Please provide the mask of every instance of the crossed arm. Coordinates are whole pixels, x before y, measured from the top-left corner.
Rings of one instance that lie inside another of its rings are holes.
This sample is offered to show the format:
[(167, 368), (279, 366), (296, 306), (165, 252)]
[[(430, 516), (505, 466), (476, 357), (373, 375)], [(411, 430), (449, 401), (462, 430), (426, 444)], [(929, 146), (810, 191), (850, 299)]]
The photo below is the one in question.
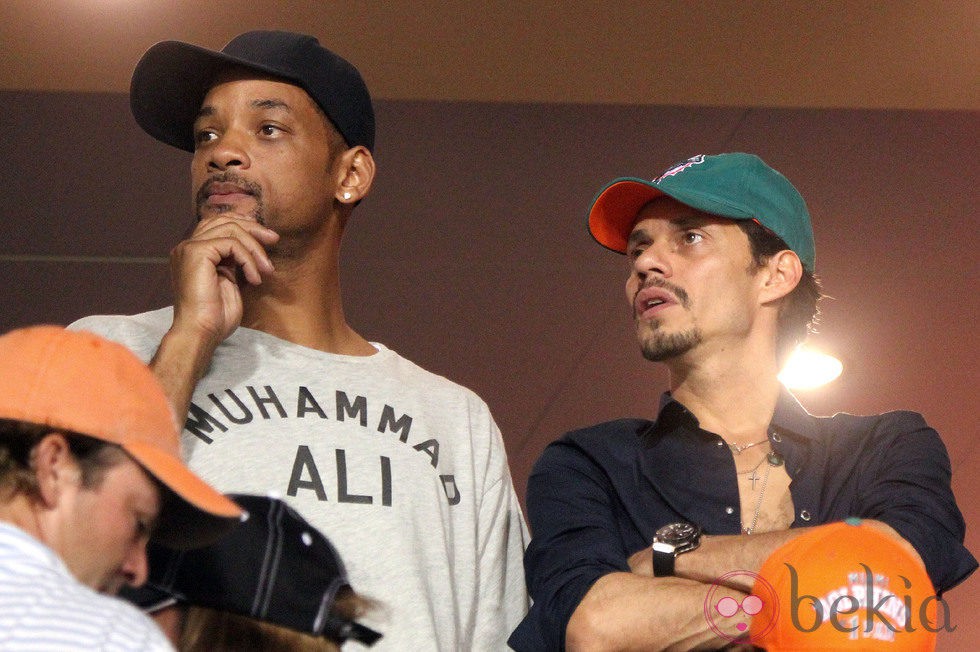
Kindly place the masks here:
[[(592, 650), (609, 649), (689, 649), (726, 647), (745, 630), (736, 629), (748, 616), (706, 619), (705, 602), (728, 596), (740, 603), (751, 589), (752, 576), (775, 549), (806, 531), (802, 528), (756, 534), (704, 536), (700, 548), (677, 557), (674, 578), (653, 578), (651, 552), (647, 538), (662, 522), (651, 520), (651, 509), (659, 510), (656, 519), (671, 518), (671, 507), (646, 504), (651, 495), (633, 496), (632, 472), (616, 458), (608, 466), (628, 469), (615, 479), (599, 461), (607, 444), (582, 446), (570, 439), (551, 446), (538, 462), (528, 484), (528, 514), (534, 535), (525, 557), (528, 585), (535, 604), (510, 641), (517, 650), (546, 649)], [(930, 497), (945, 495), (940, 482), (921, 482), (926, 488), (912, 487), (922, 476), (904, 464), (890, 464), (885, 475), (901, 483), (901, 487), (862, 487), (860, 504), (843, 503), (831, 511), (837, 519), (856, 514), (898, 540), (902, 538), (877, 515), (887, 516), (890, 524), (896, 520), (893, 494), (901, 497), (901, 514), (914, 504), (915, 524), (906, 529), (914, 534), (932, 522), (924, 514)], [(726, 586), (718, 586), (717, 579), (727, 575), (734, 579)], [(595, 441), (605, 442), (616, 430), (603, 432)], [(928, 531), (932, 539), (947, 540), (933, 528)]]
[[(748, 625), (750, 619), (741, 611), (734, 617), (709, 621), (703, 612), (710, 592), (713, 601), (729, 596), (740, 602), (752, 590), (750, 573), (730, 573), (736, 570), (756, 573), (771, 553), (810, 528), (799, 528), (751, 535), (705, 536), (696, 550), (678, 556), (675, 565), (675, 577), (655, 578), (652, 573), (652, 551), (648, 546), (629, 557), (630, 573), (610, 573), (599, 578), (573, 612), (566, 629), (566, 646), (569, 651), (585, 650), (716, 649), (725, 646), (747, 630), (737, 630), (739, 624)], [(904, 544), (916, 556), (915, 550), (886, 523), (865, 520), (870, 524)], [(725, 586), (716, 586), (718, 578), (731, 574)]]
[[(724, 638), (711, 629), (703, 611), (711, 586), (695, 581), (679, 578), (651, 578), (632, 573), (612, 573), (599, 578), (576, 608), (568, 622), (565, 638), (566, 650), (573, 651), (615, 650), (666, 650), (719, 649), (741, 634), (735, 627), (741, 623), (748, 626), (749, 618), (742, 612), (736, 617), (725, 620)], [(729, 596), (740, 602), (748, 593), (723, 586), (715, 592), (719, 598)]]

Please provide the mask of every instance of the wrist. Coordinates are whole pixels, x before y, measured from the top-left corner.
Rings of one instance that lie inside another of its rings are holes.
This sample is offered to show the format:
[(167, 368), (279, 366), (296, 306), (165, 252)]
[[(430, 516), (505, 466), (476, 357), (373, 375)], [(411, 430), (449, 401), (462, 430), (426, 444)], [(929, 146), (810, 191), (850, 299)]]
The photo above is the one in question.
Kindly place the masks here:
[(163, 337), (158, 348), (148, 365), (157, 377), (173, 407), (178, 421), (182, 423), (186, 416), (194, 389), (198, 382), (207, 372), (215, 349), (220, 341), (171, 328)]
[(209, 329), (180, 326), (175, 323), (163, 336), (150, 364), (152, 366), (178, 366), (187, 371), (192, 371), (194, 383), (201, 378), (209, 365), (214, 352), (223, 339)]
[(223, 341), (237, 328), (237, 323), (228, 328), (219, 321), (215, 321), (190, 310), (182, 310), (176, 304), (173, 309), (173, 316), (171, 325), (162, 338), (160, 348), (174, 349), (180, 352), (182, 356), (191, 356), (192, 360), (202, 359), (208, 364), (212, 354)]
[(700, 526), (688, 523), (679, 522), (666, 525), (657, 530), (651, 545), (652, 557), (652, 572), (655, 577), (670, 577), (676, 574), (676, 561), (679, 556), (697, 549), (700, 545), (702, 532)]

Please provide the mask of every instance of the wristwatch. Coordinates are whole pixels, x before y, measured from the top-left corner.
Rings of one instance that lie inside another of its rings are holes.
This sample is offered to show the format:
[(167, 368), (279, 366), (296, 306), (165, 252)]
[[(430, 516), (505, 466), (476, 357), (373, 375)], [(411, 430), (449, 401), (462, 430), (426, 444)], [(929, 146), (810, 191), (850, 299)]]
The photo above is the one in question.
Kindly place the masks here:
[(655, 577), (665, 577), (674, 575), (675, 559), (680, 554), (692, 551), (699, 546), (702, 530), (700, 526), (683, 522), (679, 522), (666, 525), (657, 530), (652, 543), (653, 573)]

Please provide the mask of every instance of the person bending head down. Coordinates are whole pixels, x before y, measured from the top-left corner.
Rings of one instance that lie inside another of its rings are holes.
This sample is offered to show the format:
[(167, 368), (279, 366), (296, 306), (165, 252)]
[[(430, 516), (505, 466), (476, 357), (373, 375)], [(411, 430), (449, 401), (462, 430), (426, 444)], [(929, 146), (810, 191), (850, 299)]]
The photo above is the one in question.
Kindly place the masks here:
[(151, 613), (181, 652), (205, 652), (241, 650), (318, 652), (338, 649), (339, 644), (351, 639), (372, 646), (382, 635), (354, 621), (372, 605), (352, 591), (342, 559), (326, 537), (280, 499), (250, 495), (230, 494), (248, 512), (241, 525), (230, 534), (210, 546), (190, 551), (176, 551), (156, 544), (149, 547), (150, 578), (141, 589), (124, 591), (123, 596)]
[(123, 603), (97, 594), (115, 594), (121, 587), (142, 585), (147, 576), (146, 546), (149, 539), (180, 548), (207, 544), (233, 528), (242, 512), (236, 504), (199, 479), (181, 462), (175, 416), (153, 374), (128, 349), (90, 333), (68, 331), (52, 325), (18, 329), (0, 337), (0, 614), (0, 645), (62, 646), (67, 639), (80, 649), (94, 649), (111, 640), (127, 649), (165, 649), (165, 642), (149, 620)]

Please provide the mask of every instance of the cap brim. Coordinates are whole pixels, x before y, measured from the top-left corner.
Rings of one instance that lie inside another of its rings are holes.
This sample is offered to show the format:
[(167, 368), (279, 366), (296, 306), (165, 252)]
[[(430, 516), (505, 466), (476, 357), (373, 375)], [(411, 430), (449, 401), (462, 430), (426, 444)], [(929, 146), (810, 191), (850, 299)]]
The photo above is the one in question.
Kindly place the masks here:
[(215, 77), (221, 70), (231, 66), (238, 66), (276, 77), (282, 77), (282, 72), (215, 51), (178, 41), (165, 41), (156, 44), (146, 51), (134, 69), (130, 89), (130, 106), (134, 117), (142, 129), (157, 140), (189, 152), (194, 152), (193, 125), (205, 96)]
[(165, 492), (162, 497), (160, 514), (152, 538), (163, 545), (177, 549), (189, 549), (211, 544), (229, 532), (239, 523), (243, 510), (232, 500), (212, 487), (195, 474), (176, 457), (159, 448), (138, 442), (130, 442), (122, 445), (124, 450), (164, 486)]
[(656, 198), (665, 195), (662, 191), (655, 187), (648, 181), (632, 177), (623, 177), (614, 180), (605, 186), (595, 198), (589, 213), (588, 224), (591, 235), (600, 245), (619, 253), (625, 253), (629, 235), (638, 214), (647, 203)]
[(126, 586), (122, 587), (116, 596), (133, 604), (148, 614), (152, 614), (163, 609), (180, 603), (177, 597), (171, 592), (148, 581), (137, 588)]

